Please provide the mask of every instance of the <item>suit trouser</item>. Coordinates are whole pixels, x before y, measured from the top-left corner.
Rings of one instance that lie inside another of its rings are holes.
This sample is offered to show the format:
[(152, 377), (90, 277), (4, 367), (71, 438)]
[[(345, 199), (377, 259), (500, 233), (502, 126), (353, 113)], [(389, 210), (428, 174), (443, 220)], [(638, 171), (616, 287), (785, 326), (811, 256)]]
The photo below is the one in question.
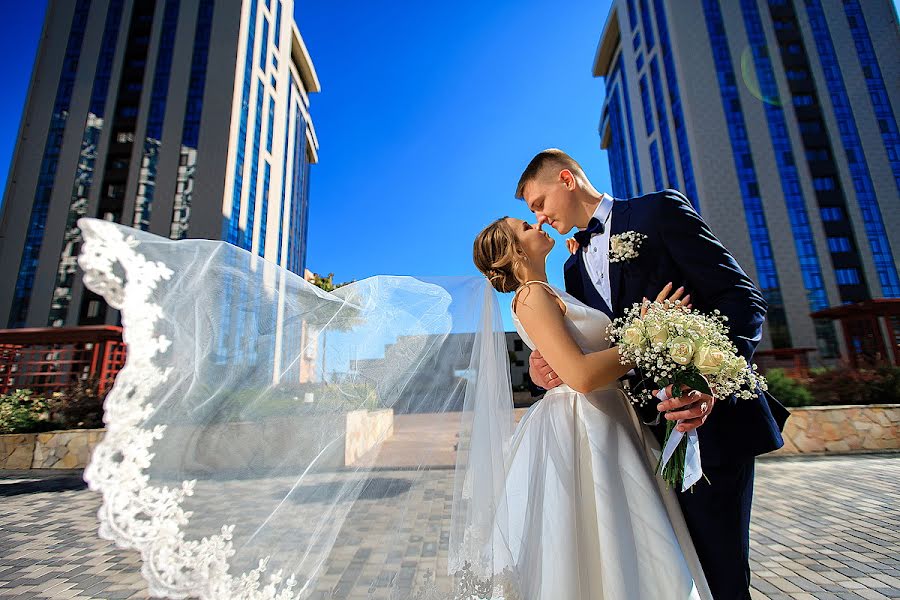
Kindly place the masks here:
[(704, 472), (710, 483), (703, 479), (686, 492), (679, 492), (678, 496), (684, 516), (711, 591), (715, 600), (749, 600), (750, 571), (749, 566), (749, 531), (754, 473), (754, 458), (746, 460), (708, 467), (704, 465)]

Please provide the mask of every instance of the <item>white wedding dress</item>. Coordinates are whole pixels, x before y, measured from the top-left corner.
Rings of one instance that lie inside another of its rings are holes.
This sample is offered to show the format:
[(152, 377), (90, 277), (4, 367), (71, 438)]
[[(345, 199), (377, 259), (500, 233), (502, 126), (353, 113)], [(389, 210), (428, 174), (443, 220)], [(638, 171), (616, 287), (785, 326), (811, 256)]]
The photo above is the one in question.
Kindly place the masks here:
[[(522, 598), (533, 600), (623, 600), (670, 600), (711, 597), (674, 493), (654, 475), (653, 468), (659, 453), (655, 439), (639, 421), (620, 388), (613, 384), (584, 395), (564, 385), (554, 388), (528, 410), (516, 428), (510, 448), (506, 491), (507, 517), (495, 533), (494, 545), (505, 544), (514, 564), (505, 566), (513, 573)], [(594, 352), (610, 347), (605, 335), (609, 317), (565, 293), (549, 286), (566, 305), (566, 327), (584, 352)], [(513, 311), (514, 326), (530, 349), (535, 347)]]
[[(94, 450), (84, 478), (101, 496), (99, 536), (139, 552), (150, 596), (210, 600), (307, 600), (337, 596), (383, 600), (504, 598), (508, 600), (676, 599), (706, 596), (704, 582), (673, 495), (659, 490), (651, 469), (650, 442), (620, 392), (612, 388), (582, 395), (563, 387), (550, 391), (515, 427), (505, 334), (496, 295), (485, 278), (371, 277), (327, 293), (277, 265), (223, 242), (194, 239), (174, 241), (104, 220), (80, 219), (83, 240), (78, 261), (87, 287), (120, 311), (128, 357), (104, 403), (105, 436)], [(605, 349), (606, 317), (563, 294), (572, 333), (585, 350)], [(457, 433), (453, 475), (443, 470), (450, 447), (423, 437), (438, 426)], [(421, 432), (415, 445), (403, 436), (403, 427)]]

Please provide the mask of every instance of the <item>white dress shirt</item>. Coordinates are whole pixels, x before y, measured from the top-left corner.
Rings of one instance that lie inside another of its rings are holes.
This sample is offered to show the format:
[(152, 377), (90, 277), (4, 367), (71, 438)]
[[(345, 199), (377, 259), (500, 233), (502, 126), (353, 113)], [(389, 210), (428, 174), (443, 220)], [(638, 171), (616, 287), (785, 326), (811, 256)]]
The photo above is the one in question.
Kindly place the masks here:
[(596, 233), (591, 236), (591, 244), (579, 250), (584, 253), (584, 261), (589, 276), (594, 286), (611, 310), (615, 310), (611, 302), (611, 296), (609, 276), (609, 243), (612, 220), (612, 211), (614, 200), (610, 195), (604, 193), (592, 217), (605, 224), (603, 233)]

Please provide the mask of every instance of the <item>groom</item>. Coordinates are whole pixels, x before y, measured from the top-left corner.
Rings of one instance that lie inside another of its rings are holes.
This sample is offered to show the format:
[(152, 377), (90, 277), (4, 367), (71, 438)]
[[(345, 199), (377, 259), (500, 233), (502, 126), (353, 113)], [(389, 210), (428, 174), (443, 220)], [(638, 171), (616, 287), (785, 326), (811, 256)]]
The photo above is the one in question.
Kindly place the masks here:
[[(681, 193), (670, 189), (627, 200), (616, 200), (594, 189), (578, 163), (560, 149), (548, 149), (535, 156), (524, 171), (516, 188), (516, 197), (524, 199), (540, 225), (548, 224), (563, 235), (578, 227), (577, 247), (564, 266), (566, 292), (615, 319), (644, 298), (653, 298), (669, 282), (686, 288), (695, 309), (706, 314), (718, 308), (728, 318), (731, 339), (748, 363), (759, 341), (767, 306), (758, 289)], [(715, 600), (749, 599), (749, 527), (755, 457), (783, 446), (780, 432), (789, 413), (767, 393), (752, 400), (714, 398), (693, 390), (674, 400), (667, 389), (668, 400), (651, 407), (652, 415), (640, 415), (645, 422), (656, 421), (663, 411), (666, 419), (682, 420), (679, 430), (698, 429), (703, 469), (707, 478), (678, 496), (689, 530)], [(626, 232), (635, 232), (647, 236), (636, 247), (637, 256), (618, 261), (609, 261), (610, 238)], [(532, 381), (548, 390), (561, 382), (536, 351), (530, 360)], [(653, 431), (661, 440), (665, 427), (656, 424)]]

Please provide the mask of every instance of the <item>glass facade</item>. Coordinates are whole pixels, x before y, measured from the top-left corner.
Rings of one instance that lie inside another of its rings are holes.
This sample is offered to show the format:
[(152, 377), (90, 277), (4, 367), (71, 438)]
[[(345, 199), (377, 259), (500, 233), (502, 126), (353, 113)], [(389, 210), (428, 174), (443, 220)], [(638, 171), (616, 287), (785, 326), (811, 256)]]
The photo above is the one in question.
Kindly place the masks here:
[(293, 87), (289, 84), (287, 102), (285, 106), (285, 120), (283, 153), (282, 176), (281, 194), (278, 225), (279, 235), (277, 250), (277, 257), (276, 261), (278, 265), (283, 266), (285, 258), (283, 240), (285, 229), (284, 224), (285, 208), (287, 197), (287, 190), (289, 182), (288, 171), (289, 144), (290, 140), (292, 119), (291, 112), (293, 105), (292, 99)]
[(266, 147), (266, 151), (271, 154), (273, 148), (274, 132), (275, 99), (271, 95), (269, 99), (268, 112), (267, 134)]
[(621, 53), (620, 53), (611, 72), (610, 81), (614, 82), (618, 77), (620, 79), (624, 110), (627, 122), (631, 156), (631, 172), (627, 177), (633, 177), (634, 188), (638, 197), (643, 194), (640, 170), (640, 166), (637, 149), (631, 105), (629, 96), (627, 79), (623, 65), (623, 61)]
[(731, 59), (730, 51), (718, 0), (703, 0), (704, 14), (720, 91), (724, 115), (726, 119), (735, 167), (738, 177), (760, 288), (769, 305), (768, 314), (769, 332), (774, 348), (790, 347), (792, 344), (765, 215), (759, 191), (759, 186), (738, 91), (737, 81)]
[(659, 136), (662, 147), (666, 174), (666, 187), (673, 189), (679, 189), (678, 176), (675, 160), (675, 155), (671, 140), (664, 94), (656, 56), (654, 56), (650, 63), (651, 80), (653, 89), (656, 118), (659, 125)]
[(266, 71), (266, 61), (268, 52), (269, 22), (267, 18), (263, 16), (262, 25), (262, 37), (259, 52), (259, 67), (262, 71)]
[[(812, 178), (816, 202), (819, 207), (839, 206), (846, 219), (842, 222), (822, 222), (825, 235), (829, 237), (848, 237), (855, 240), (855, 232), (846, 212), (846, 200), (835, 163), (831, 137), (825, 133), (825, 122), (810, 64), (795, 11), (793, 3), (770, 0), (769, 11), (780, 50), (780, 56), (785, 73), (791, 71), (794, 75), (787, 80), (792, 99), (791, 104), (797, 119), (800, 123), (801, 137), (804, 147), (804, 156), (824, 154), (825, 160), (807, 160), (807, 167)], [(858, 302), (869, 298), (870, 294), (865, 278), (861, 277), (856, 284), (838, 283), (838, 293), (841, 302)], [(833, 269), (854, 268), (862, 275), (861, 257), (846, 253), (829, 253)], [(822, 325), (818, 333), (820, 348), (833, 348), (836, 344), (834, 328), (829, 326), (828, 333), (824, 335), (826, 327)], [(811, 297), (810, 303), (816, 302), (827, 307), (827, 298)], [(801, 263), (804, 267), (804, 256), (800, 254)]]
[(611, 177), (611, 182), (613, 189), (613, 195), (620, 198), (628, 198), (633, 196), (632, 192), (625, 139), (618, 87), (614, 86), (608, 93), (611, 99), (608, 105), (609, 123), (611, 131), (611, 141), (609, 147), (609, 161)]
[(54, 289), (47, 325), (59, 327), (64, 325), (72, 297), (72, 288), (78, 271), (77, 258), (81, 241), (81, 233), (76, 221), (86, 214), (103, 123), (113, 62), (123, 8), (123, 0), (112, 0), (108, 6), (92, 90), (88, 114), (86, 118), (75, 174)]
[[(276, 3), (275, 28), (273, 41), (276, 48), (280, 47), (281, 28), (282, 12), (282, 0), (277, 0)], [(276, 66), (277, 69), (277, 63)]]
[(271, 170), (269, 161), (264, 161), (264, 171), (262, 195), (262, 204), (260, 212), (261, 216), (260, 225), (260, 232), (258, 250), (258, 255), (264, 258), (266, 240), (268, 217), (268, 204), (270, 188)]
[(247, 42), (245, 54), (239, 132), (237, 142), (234, 178), (230, 216), (223, 221), (222, 240), (235, 245), (241, 245), (241, 235), (239, 227), (242, 190), (243, 184), (243, 173), (245, 157), (250, 103), (251, 84), (253, 79), (253, 62), (258, 6), (258, 0), (251, 0), (249, 17)]
[(657, 191), (658, 190), (664, 189), (663, 177), (662, 174), (658, 149), (657, 140), (651, 141), (649, 149), (650, 153), (651, 163), (654, 179), (654, 185)]
[(77, 70), (89, 12), (91, 4), (90, 0), (77, 0), (74, 10), (56, 94), (48, 133), (39, 170), (38, 179), (17, 276), (10, 314), (8, 320), (8, 328), (25, 327), (40, 250), (42, 244), (51, 195), (55, 178)]
[(762, 103), (764, 109), (783, 192), (810, 311), (817, 311), (828, 307), (829, 303), (822, 276), (821, 268), (801, 186), (793, 149), (790, 141), (784, 112), (779, 99), (779, 94), (766, 44), (765, 37), (759, 12), (755, 0), (741, 0), (741, 7), (762, 97), (768, 100)]
[(191, 206), (198, 153), (199, 136), (209, 55), (210, 42), (215, 0), (200, 0), (192, 50), (191, 70), (182, 129), (181, 147), (170, 230), (170, 239), (181, 239), (185, 237), (189, 228)]
[(648, 136), (653, 134), (655, 130), (650, 100), (647, 79), (646, 75), (640, 76), (639, 85), (645, 124), (645, 129)]
[[(110, 133), (111, 137), (105, 160), (96, 216), (114, 222), (121, 223), (125, 207), (126, 197), (125, 190), (129, 175), (141, 98), (142, 86), (147, 68), (147, 61), (156, 4), (153, 0), (136, 0), (133, 5), (125, 45)], [(106, 321), (107, 306), (100, 296), (86, 289), (80, 304), (78, 325), (102, 324)]]
[(177, 30), (180, 0), (167, 0), (165, 5), (153, 83), (141, 164), (141, 169), (135, 203), (132, 226), (144, 230), (149, 230), (151, 209), (156, 187), (157, 166), (162, 138), (175, 38)]
[[(805, 5), (824, 74), (838, 127), (862, 215), (869, 244), (881, 287), (881, 295), (885, 297), (900, 297), (900, 282), (883, 221), (881, 212), (862, 147), (855, 119), (820, 0), (806, 0)], [(808, 160), (826, 161), (831, 158), (824, 148), (808, 156)], [(896, 177), (898, 165), (895, 161), (892, 165)], [(895, 160), (900, 150), (895, 148), (894, 155)]]
[(630, 30), (634, 30), (637, 26), (637, 14), (635, 6), (635, 0), (627, 0), (627, 10), (630, 27)]
[(869, 95), (898, 191), (900, 193), (900, 134), (882, 74), (861, 7), (858, 0), (843, 0), (843, 7), (854, 42), (861, 69), (865, 77)]
[[(660, 54), (662, 55), (669, 94), (669, 100), (681, 164), (684, 183), (684, 193), (699, 213), (701, 209), (698, 197), (682, 107), (680, 98), (678, 80), (668, 34), (668, 24), (663, 0), (653, 0), (660, 47)], [(674, 174), (670, 173), (670, 177)]]
[(259, 165), (262, 124), (264, 89), (263, 80), (258, 80), (257, 99), (255, 110), (254, 131), (252, 150), (247, 209), (247, 226), (238, 246), (247, 250), (252, 249), (255, 220)]
[(645, 47), (648, 55), (652, 52), (655, 44), (653, 29), (651, 22), (651, 18), (648, 0), (639, 0), (640, 4), (641, 19), (644, 36)]
[(291, 208), (289, 228), (287, 269), (302, 276), (305, 265), (306, 241), (308, 206), (309, 164), (306, 131), (306, 123), (299, 105), (301, 95), (298, 90), (294, 90), (297, 104), (294, 119), (294, 129), (293, 160), (291, 194)]

